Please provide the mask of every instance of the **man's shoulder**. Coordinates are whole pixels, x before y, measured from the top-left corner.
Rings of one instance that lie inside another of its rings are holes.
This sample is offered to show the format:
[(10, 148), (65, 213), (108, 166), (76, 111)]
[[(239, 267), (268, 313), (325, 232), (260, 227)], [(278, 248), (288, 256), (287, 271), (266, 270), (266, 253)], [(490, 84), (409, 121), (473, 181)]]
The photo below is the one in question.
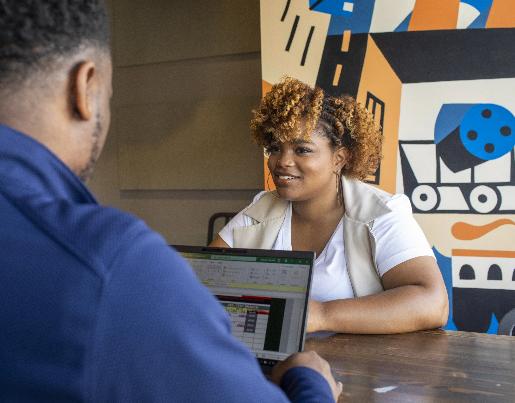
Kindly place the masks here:
[(144, 221), (129, 213), (113, 207), (92, 204), (83, 206), (76, 206), (71, 218), (62, 225), (72, 234), (77, 233), (77, 238), (72, 239), (73, 243), (93, 258), (101, 260), (103, 265), (110, 265), (116, 259), (122, 259), (138, 244), (149, 241), (158, 243), (166, 246), (164, 239), (158, 234), (150, 229)]

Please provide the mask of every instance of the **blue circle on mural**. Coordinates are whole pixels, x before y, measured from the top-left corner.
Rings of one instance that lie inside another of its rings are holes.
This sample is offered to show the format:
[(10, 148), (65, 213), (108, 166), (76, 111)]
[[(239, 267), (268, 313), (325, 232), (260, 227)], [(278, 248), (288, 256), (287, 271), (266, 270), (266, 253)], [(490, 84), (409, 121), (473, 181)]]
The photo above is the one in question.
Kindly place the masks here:
[(512, 113), (505, 108), (494, 104), (480, 104), (469, 109), (464, 116), (460, 124), (460, 137), (463, 144), (470, 153), (479, 158), (486, 160), (491, 160), (496, 159), (510, 152), (515, 147), (515, 118)]

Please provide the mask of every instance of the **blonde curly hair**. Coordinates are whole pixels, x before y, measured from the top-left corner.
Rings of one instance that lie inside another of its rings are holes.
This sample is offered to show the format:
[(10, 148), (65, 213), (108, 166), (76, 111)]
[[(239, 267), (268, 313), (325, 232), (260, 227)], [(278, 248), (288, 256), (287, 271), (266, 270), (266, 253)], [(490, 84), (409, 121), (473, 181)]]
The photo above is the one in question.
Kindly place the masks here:
[(351, 96), (345, 95), (338, 97), (327, 97), (321, 88), (314, 88), (296, 79), (285, 76), (279, 83), (275, 84), (262, 100), (258, 109), (252, 111), (254, 115), (250, 125), (252, 138), (252, 142), (268, 150), (273, 142), (289, 142), (297, 140), (301, 137), (301, 123), (305, 122), (306, 130), (304, 140), (310, 141), (310, 133), (314, 130), (328, 138), (333, 149), (344, 147), (349, 151), (349, 158), (342, 170), (342, 174), (362, 181), (368, 176), (375, 173), (381, 158), (382, 136), (379, 125), (375, 124), (373, 116)]

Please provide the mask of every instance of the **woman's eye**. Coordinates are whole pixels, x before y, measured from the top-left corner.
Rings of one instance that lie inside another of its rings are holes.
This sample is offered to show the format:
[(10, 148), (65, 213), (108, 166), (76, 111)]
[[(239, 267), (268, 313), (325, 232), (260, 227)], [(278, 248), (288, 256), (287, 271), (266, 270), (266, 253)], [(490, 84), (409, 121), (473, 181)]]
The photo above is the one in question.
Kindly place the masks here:
[(296, 149), (296, 152), (300, 154), (308, 153), (312, 151), (311, 150), (307, 148), (303, 147), (300, 147)]
[(271, 145), (268, 149), (268, 151), (269, 153), (276, 152), (280, 151), (279, 147), (274, 145)]

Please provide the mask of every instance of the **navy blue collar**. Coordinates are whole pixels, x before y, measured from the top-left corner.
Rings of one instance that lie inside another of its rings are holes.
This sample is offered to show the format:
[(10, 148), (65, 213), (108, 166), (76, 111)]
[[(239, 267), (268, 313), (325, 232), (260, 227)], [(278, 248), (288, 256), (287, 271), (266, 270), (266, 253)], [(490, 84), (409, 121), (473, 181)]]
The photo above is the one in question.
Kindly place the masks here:
[(28, 197), (43, 196), (60, 199), (67, 199), (76, 203), (99, 203), (96, 199), (78, 176), (72, 171), (45, 146), (28, 136), (4, 125), (0, 124), (0, 186), (9, 192), (11, 196), (22, 199)]

